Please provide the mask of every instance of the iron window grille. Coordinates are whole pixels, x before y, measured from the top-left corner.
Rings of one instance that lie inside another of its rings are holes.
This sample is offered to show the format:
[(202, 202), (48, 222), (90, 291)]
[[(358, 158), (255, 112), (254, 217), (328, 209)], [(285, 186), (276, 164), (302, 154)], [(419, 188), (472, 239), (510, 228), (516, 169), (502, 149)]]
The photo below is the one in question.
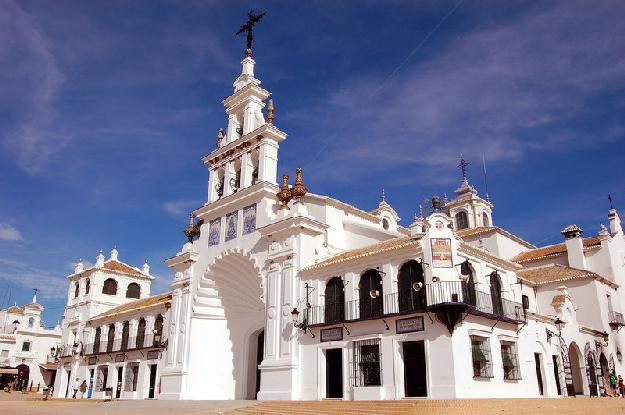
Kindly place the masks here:
[(503, 369), (504, 375), (504, 379), (509, 380), (520, 380), (521, 378), (520, 368), (518, 360), (518, 356), (517, 347), (516, 343), (512, 342), (501, 342), (501, 350)]
[(358, 341), (354, 342), (353, 352), (354, 372), (354, 387), (365, 386), (381, 386), (380, 343), (380, 338)]
[(492, 365), (491, 352), (488, 338), (476, 337), (471, 337), (471, 347), (473, 371), (473, 378), (493, 378)]

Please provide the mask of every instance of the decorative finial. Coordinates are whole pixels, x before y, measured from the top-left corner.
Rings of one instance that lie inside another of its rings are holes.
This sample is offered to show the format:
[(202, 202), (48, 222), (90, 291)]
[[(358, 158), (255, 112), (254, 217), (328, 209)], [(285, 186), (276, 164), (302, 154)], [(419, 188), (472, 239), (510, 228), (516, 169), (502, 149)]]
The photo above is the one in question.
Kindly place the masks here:
[(255, 24), (259, 22), (266, 13), (267, 12), (263, 12), (255, 16), (253, 9), (248, 14), (248, 19), (246, 23), (240, 27), (239, 31), (235, 35), (243, 33), (247, 33), (246, 40), (246, 45), (247, 47), (245, 53), (245, 57), (251, 57), (253, 53), (252, 48), (253, 38), (253, 28)]
[(285, 173), (282, 177), (282, 183), (281, 187), (279, 191), (276, 195), (281, 204), (280, 209), (287, 208), (285, 209), (290, 209), (288, 206), (289, 201), (293, 198), (292, 192), (290, 188), (288, 183), (289, 175)]
[(433, 207), (434, 212), (436, 212), (440, 211), (441, 207), (440, 200), (439, 196), (435, 195), (433, 195), (431, 200), (432, 204), (432, 209)]
[(297, 200), (298, 204), (308, 191), (306, 187), (303, 182), (302, 176), (303, 170), (300, 166), (296, 170), (296, 177), (294, 185), (291, 191), (292, 195)]
[(383, 187), (381, 190), (381, 198), (380, 203), (385, 203), (385, 190)]
[(142, 273), (146, 275), (149, 275), (150, 271), (150, 267), (148, 263), (148, 260), (146, 259), (142, 267)]
[(448, 203), (448, 197), (445, 191), (444, 196), (443, 203), (446, 204)]
[(33, 303), (37, 303), (37, 294), (38, 290), (39, 289), (35, 288), (33, 290), (33, 297), (31, 302)]
[(78, 262), (75, 266), (75, 274), (78, 274), (84, 271), (84, 267), (83, 260), (81, 257)]
[(117, 261), (118, 257), (118, 249), (117, 251), (116, 246), (114, 246), (112, 250), (110, 252), (110, 260), (112, 260)]
[(458, 166), (461, 170), (463, 179), (466, 179), (466, 168), (469, 164), (469, 163), (465, 161), (462, 155), (461, 156), (460, 163)]
[(423, 218), (423, 207), (420, 203), (419, 208), (419, 217), (422, 218)]
[(224, 132), (223, 128), (219, 128), (217, 135), (217, 147), (220, 148), (222, 144), (222, 142), (224, 138)]
[(267, 119), (269, 124), (273, 124), (273, 122), (275, 118), (275, 111), (274, 104), (272, 99), (271, 98), (268, 102), (267, 109)]
[(98, 267), (102, 267), (104, 264), (104, 258), (103, 251), (101, 248), (98, 255), (96, 258), (96, 264), (94, 264)]
[(189, 221), (188, 225), (183, 231), (189, 242), (192, 243), (194, 238), (199, 234), (199, 229), (197, 229), (195, 224), (194, 223), (194, 215), (192, 211), (189, 216)]

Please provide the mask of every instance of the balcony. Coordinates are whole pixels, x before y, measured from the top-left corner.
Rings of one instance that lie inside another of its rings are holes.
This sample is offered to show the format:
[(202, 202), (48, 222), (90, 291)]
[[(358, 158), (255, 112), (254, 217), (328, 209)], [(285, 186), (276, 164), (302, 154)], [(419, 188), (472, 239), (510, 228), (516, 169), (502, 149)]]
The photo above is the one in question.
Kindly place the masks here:
[(453, 314), (464, 313), (480, 316), (495, 320), (516, 323), (521, 323), (525, 321), (525, 314), (521, 303), (502, 298), (493, 302), (490, 293), (474, 290), (470, 290), (468, 284), (458, 281), (441, 282), (424, 286), (422, 290), (418, 292), (402, 293), (401, 298), (398, 292), (387, 294), (377, 298), (367, 298), (363, 303), (358, 299), (346, 302), (313, 307), (304, 311), (304, 316), (309, 326), (318, 326), (375, 319), (419, 312), (432, 312), (452, 330), (449, 325), (456, 326), (454, 322), (449, 319)]
[(621, 326), (622, 327), (625, 326), (625, 320), (622, 313), (614, 311), (609, 311), (609, 323), (610, 327), (614, 330), (619, 330)]
[(124, 341), (118, 338), (114, 340), (112, 347), (109, 348), (106, 341), (102, 341), (99, 345), (99, 350), (94, 349), (94, 343), (84, 344), (83, 351), (84, 356), (103, 354), (129, 351), (138, 350), (158, 348), (166, 348), (168, 341), (160, 342), (155, 339), (153, 334), (149, 334), (144, 337), (131, 337)]

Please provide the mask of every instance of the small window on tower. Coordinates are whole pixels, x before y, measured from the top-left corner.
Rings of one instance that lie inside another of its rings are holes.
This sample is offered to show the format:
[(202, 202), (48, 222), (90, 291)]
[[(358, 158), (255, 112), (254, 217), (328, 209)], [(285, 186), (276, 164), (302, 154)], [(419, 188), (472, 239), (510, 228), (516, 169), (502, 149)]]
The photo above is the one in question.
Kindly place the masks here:
[(490, 223), (488, 215), (486, 212), (483, 212), (482, 219), (483, 217), (483, 226), (490, 226)]
[(384, 229), (387, 230), (388, 230), (390, 225), (388, 220), (387, 218), (383, 218), (382, 223)]
[(457, 230), (467, 229), (469, 226), (467, 213), (463, 211), (459, 212), (455, 215), (456, 222), (456, 226)]

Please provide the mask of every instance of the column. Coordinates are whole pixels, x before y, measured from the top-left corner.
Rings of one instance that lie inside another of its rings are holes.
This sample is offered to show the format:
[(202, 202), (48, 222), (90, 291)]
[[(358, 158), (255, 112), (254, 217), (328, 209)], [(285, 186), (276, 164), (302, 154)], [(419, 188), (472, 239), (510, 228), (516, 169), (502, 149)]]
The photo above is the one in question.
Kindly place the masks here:
[(272, 140), (264, 139), (263, 140), (260, 146), (259, 157), (259, 180), (277, 184), (276, 177), (277, 179), (277, 164), (278, 144)]
[(233, 190), (229, 183), (231, 178), (235, 178), (236, 174), (234, 170), (234, 162), (228, 162), (225, 166), (223, 196), (227, 196), (233, 193)]
[(238, 133), (236, 132), (237, 126), (238, 124), (236, 120), (236, 116), (233, 114), (228, 114), (228, 121), (227, 134), (225, 139), (223, 145), (228, 144), (228, 143), (234, 141), (237, 137), (238, 139)]
[(251, 152), (247, 152), (242, 154), (241, 161), (241, 189), (251, 186), (252, 180), (253, 166), (251, 156)]
[(212, 202), (217, 199), (217, 193), (215, 189), (215, 185), (216, 183), (215, 178), (217, 177), (217, 173), (216, 169), (212, 168), (209, 168), (208, 187), (207, 196), (207, 200), (209, 203)]
[(279, 296), (281, 267), (278, 263), (274, 262), (270, 266), (267, 276), (266, 313), (267, 318), (265, 338), (265, 355), (266, 359), (277, 359), (279, 351), (278, 348), (280, 331), (279, 328), (279, 309), (278, 298)]

